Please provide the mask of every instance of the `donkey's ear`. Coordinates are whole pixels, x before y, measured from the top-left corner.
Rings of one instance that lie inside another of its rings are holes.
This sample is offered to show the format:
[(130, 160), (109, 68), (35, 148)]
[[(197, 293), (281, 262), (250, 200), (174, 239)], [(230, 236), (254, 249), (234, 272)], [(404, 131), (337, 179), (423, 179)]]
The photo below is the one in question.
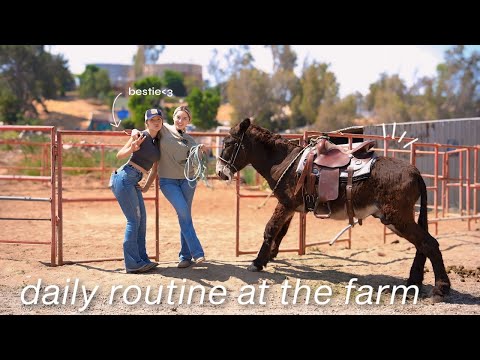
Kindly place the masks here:
[(240, 123), (239, 128), (241, 133), (243, 133), (247, 130), (251, 123), (250, 119), (248, 118), (246, 118)]

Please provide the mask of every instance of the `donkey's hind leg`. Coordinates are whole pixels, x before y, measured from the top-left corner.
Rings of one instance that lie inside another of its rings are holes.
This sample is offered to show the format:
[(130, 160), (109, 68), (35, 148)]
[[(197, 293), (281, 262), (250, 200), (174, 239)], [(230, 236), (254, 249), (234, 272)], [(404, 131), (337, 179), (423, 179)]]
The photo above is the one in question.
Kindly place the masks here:
[(294, 214), (294, 210), (290, 210), (280, 203), (278, 203), (272, 216), (265, 227), (263, 243), (257, 255), (256, 259), (248, 266), (248, 270), (253, 271), (261, 271), (271, 258), (271, 251), (276, 247), (276, 239), (281, 234), (280, 241), (286, 233), (288, 229), (288, 226)]
[(408, 280), (407, 283), (408, 286), (413, 285), (419, 286), (419, 290), (421, 288), (424, 277), (424, 268), (426, 261), (426, 256), (417, 249), (413, 263), (410, 271), (410, 275)]
[(410, 273), (410, 277), (407, 283), (419, 285), (423, 279), (423, 267), (427, 257), (431, 261), (435, 277), (435, 285), (432, 292), (432, 297), (437, 301), (442, 300), (444, 296), (448, 294), (450, 289), (450, 281), (446, 272), (442, 255), (440, 251), (438, 241), (412, 219), (406, 223), (392, 223), (397, 233), (401, 236), (405, 238), (416, 246), (417, 251)]

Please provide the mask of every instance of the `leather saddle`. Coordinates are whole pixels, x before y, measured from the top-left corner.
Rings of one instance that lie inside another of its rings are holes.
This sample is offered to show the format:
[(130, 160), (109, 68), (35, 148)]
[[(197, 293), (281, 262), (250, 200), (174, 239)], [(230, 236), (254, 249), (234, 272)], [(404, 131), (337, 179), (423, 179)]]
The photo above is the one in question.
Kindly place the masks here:
[[(353, 167), (351, 166), (352, 160), (357, 164), (363, 166), (369, 162), (374, 154), (370, 149), (375, 145), (375, 140), (368, 140), (361, 143), (352, 149), (347, 149), (343, 146), (334, 144), (325, 137), (321, 137), (316, 144), (314, 150), (311, 150), (306, 159), (304, 168), (295, 188), (295, 194), (303, 188), (305, 211), (313, 211), (315, 216), (319, 218), (329, 218), (331, 215), (330, 201), (336, 200), (339, 196), (340, 178), (340, 171), (345, 169), (348, 174), (346, 190), (347, 204), (347, 212), (349, 216), (349, 221), (353, 226), (353, 219), (354, 215), (351, 194), (353, 179)], [(316, 183), (318, 177), (318, 185), (316, 190), (315, 187)]]

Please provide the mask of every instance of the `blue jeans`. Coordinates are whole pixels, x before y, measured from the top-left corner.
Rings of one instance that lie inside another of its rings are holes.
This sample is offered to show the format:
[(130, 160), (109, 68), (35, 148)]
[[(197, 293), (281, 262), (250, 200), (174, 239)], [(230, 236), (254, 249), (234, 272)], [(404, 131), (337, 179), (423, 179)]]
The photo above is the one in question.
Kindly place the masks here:
[(123, 246), (125, 265), (127, 271), (134, 271), (151, 262), (148, 257), (146, 251), (146, 211), (143, 196), (141, 191), (137, 186), (143, 175), (142, 172), (130, 165), (125, 165), (113, 173), (110, 180), (111, 188), (127, 220), (126, 230), (125, 230)]
[(178, 217), (181, 233), (180, 231), (181, 248), (179, 254), (180, 261), (187, 260), (204, 256), (204, 252), (194, 228), (191, 214), (192, 202), (196, 187), (192, 188), (187, 179), (178, 179), (160, 178), (159, 183), (160, 189), (169, 202), (172, 204), (176, 211)]

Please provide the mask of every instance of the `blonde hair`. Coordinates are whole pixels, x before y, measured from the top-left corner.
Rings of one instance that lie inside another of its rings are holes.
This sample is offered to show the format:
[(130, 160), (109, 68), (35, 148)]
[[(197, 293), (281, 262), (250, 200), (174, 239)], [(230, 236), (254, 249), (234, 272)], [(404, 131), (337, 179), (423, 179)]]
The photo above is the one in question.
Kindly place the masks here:
[(174, 110), (173, 117), (175, 117), (178, 112), (182, 111), (186, 112), (189, 117), (190, 122), (192, 118), (191, 113), (187, 106), (179, 106)]

